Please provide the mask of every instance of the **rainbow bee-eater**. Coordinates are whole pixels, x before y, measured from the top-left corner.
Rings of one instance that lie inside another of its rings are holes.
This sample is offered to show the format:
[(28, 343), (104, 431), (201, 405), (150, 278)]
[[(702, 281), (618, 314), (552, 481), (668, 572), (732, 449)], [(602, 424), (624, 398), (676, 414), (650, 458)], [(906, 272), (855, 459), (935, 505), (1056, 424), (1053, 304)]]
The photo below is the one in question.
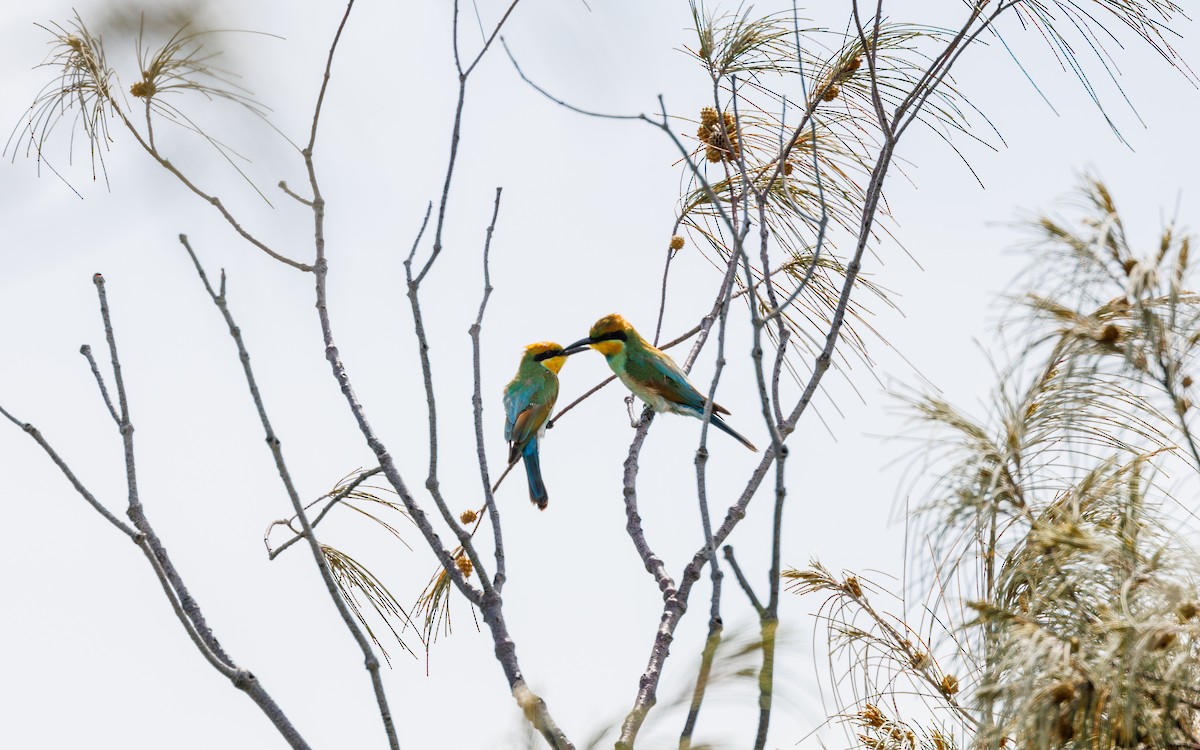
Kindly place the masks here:
[(516, 375), (507, 385), (504, 392), (505, 421), (505, 437), (510, 447), (508, 460), (511, 467), (518, 459), (523, 459), (529, 487), (530, 499), (543, 511), (548, 505), (548, 495), (542, 479), (539, 460), (539, 443), (558, 395), (559, 386), (557, 374), (567, 359), (563, 347), (553, 342), (538, 342), (525, 347)]
[[(566, 354), (571, 355), (589, 347), (603, 354), (614, 373), (636, 396), (657, 412), (668, 412), (702, 419), (707, 400), (689, 380), (684, 372), (669, 356), (647, 341), (621, 315), (613, 314), (600, 319), (592, 327), (588, 337), (566, 347)], [(753, 451), (758, 451), (753, 444), (729, 426), (720, 415), (730, 412), (714, 402), (712, 410), (711, 423)]]

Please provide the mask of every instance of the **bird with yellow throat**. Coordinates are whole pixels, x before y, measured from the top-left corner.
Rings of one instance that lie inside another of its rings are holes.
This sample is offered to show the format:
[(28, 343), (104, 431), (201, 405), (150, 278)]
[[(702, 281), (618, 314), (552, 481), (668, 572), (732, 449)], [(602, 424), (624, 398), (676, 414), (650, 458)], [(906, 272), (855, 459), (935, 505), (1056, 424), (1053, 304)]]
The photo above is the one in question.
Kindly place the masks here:
[[(707, 401), (673, 359), (642, 337), (627, 320), (617, 313), (602, 318), (593, 325), (588, 336), (566, 347), (564, 352), (569, 356), (590, 347), (603, 354), (614, 373), (638, 398), (650, 406), (655, 412), (680, 414), (702, 419)], [(714, 403), (712, 407), (711, 424), (754, 451), (758, 451), (751, 442), (728, 425), (721, 415), (728, 414), (728, 410)]]
[(546, 425), (557, 398), (559, 389), (558, 374), (567, 358), (564, 348), (553, 342), (538, 342), (526, 346), (516, 374), (504, 389), (505, 437), (510, 447), (508, 460), (510, 466), (519, 459), (524, 461), (531, 501), (543, 510), (548, 506), (548, 494), (541, 475), (539, 449)]

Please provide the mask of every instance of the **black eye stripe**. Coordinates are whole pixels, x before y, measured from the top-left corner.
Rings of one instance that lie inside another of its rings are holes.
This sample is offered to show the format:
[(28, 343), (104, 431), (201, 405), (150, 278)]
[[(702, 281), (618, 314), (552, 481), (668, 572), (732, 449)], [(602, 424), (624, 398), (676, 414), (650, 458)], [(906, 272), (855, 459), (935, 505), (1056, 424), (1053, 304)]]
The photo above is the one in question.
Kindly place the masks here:
[(628, 339), (627, 334), (623, 331), (618, 330), (608, 333), (596, 338), (595, 342), (618, 340), (624, 342)]
[(539, 362), (565, 354), (560, 348), (555, 350), (552, 350), (536, 355), (534, 359)]

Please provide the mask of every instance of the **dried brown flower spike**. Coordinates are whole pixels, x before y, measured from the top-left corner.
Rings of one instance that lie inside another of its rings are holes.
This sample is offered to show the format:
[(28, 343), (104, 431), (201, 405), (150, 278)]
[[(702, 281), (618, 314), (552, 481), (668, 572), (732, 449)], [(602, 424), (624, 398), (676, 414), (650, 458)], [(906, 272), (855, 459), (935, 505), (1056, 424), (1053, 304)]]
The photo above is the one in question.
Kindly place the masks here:
[(844, 587), (847, 593), (856, 598), (862, 598), (862, 591), (859, 582), (855, 576), (849, 576), (845, 581)]
[(465, 553), (460, 552), (460, 554), (454, 560), (456, 566), (465, 577), (469, 577), (473, 571), (473, 563)]
[(867, 702), (858, 715), (858, 719), (861, 725), (878, 728), (883, 726), (886, 720), (882, 713), (876, 705)]
[(941, 687), (943, 692), (948, 695), (955, 695), (959, 690), (959, 683), (956, 677), (952, 675), (945, 675), (941, 683)]
[(732, 161), (740, 158), (740, 140), (736, 119), (732, 113), (727, 112), (721, 113), (719, 118), (716, 108), (711, 107), (703, 107), (700, 114), (701, 125), (697, 132), (697, 137), (706, 146), (705, 153), (708, 162), (717, 163), (727, 159)]
[(130, 93), (135, 97), (146, 99), (152, 98), (157, 91), (152, 81), (143, 80), (133, 84), (130, 89)]

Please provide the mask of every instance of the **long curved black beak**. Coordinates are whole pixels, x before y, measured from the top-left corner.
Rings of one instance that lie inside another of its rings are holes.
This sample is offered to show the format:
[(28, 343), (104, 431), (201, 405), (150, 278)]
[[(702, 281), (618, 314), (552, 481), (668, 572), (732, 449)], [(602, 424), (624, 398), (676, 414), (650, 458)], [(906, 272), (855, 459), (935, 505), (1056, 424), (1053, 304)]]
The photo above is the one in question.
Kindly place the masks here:
[(564, 347), (563, 352), (564, 355), (569, 356), (579, 352), (584, 351), (589, 348), (589, 345), (595, 342), (595, 339), (591, 337), (587, 337)]

